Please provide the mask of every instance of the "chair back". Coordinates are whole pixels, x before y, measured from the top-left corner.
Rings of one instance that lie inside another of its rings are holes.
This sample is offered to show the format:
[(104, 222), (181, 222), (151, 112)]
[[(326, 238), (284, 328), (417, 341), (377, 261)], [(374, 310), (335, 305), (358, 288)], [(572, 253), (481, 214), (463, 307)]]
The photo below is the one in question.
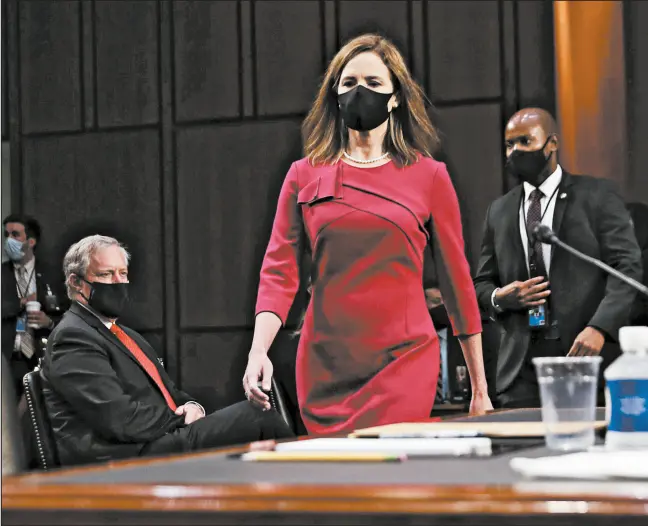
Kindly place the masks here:
[(18, 474), (26, 470), (27, 464), (23, 443), (23, 437), (21, 431), (18, 403), (16, 397), (14, 382), (10, 370), (10, 364), (4, 354), (1, 354), (1, 406), (2, 404), (1, 417), (2, 431), (1, 431), (2, 463), (2, 476)]
[(44, 399), (43, 393), (41, 372), (39, 366), (32, 371), (26, 374), (23, 379), (25, 394), (35, 449), (35, 454), (39, 468), (43, 470), (48, 470), (60, 466), (56, 443)]

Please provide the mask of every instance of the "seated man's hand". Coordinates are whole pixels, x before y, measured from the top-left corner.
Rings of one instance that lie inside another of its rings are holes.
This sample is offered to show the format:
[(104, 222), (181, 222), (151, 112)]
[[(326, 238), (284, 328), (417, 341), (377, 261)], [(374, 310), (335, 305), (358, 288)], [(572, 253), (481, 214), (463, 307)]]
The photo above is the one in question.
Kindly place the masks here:
[(204, 417), (205, 415), (201, 407), (195, 404), (188, 403), (176, 408), (175, 415), (185, 415), (185, 424), (190, 424)]

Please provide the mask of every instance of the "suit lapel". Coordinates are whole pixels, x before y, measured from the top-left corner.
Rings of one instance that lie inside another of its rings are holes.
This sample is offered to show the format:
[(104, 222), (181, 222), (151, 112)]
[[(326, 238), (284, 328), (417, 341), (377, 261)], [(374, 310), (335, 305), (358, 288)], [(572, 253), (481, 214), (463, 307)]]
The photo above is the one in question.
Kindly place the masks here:
[[(560, 238), (561, 232), (561, 228), (566, 208), (570, 198), (570, 193), (569, 188), (572, 183), (572, 177), (568, 172), (563, 172), (562, 178), (559, 187), (556, 198), (552, 228), (556, 235)], [(552, 245), (551, 252), (551, 260), (553, 260), (555, 249), (555, 245)]]
[(70, 311), (83, 319), (86, 323), (94, 328), (112, 345), (127, 356), (143, 370), (142, 366), (134, 356), (121, 342), (97, 317), (74, 301), (70, 308)]
[(524, 249), (522, 243), (519, 224), (520, 222), (520, 207), (523, 194), (523, 186), (521, 185), (512, 190), (509, 196), (509, 201), (504, 208), (505, 215), (504, 220), (506, 224), (507, 239), (509, 239), (512, 253), (512, 259), (515, 263), (514, 275), (518, 277), (522, 281), (527, 279), (527, 275)]
[(3, 294), (11, 295), (12, 294), (17, 294), (15, 274), (13, 264), (13, 263), (9, 261), (2, 264), (2, 284)]

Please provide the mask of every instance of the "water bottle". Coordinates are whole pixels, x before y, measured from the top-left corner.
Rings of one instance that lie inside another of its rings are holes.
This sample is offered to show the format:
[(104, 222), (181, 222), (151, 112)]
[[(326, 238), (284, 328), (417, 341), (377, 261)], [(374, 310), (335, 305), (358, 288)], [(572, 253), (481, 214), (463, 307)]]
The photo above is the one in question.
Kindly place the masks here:
[(619, 332), (619, 340), (623, 354), (605, 370), (604, 375), (606, 382), (606, 414), (608, 425), (608, 429), (606, 437), (606, 448), (615, 449), (648, 448), (648, 327), (622, 327)]

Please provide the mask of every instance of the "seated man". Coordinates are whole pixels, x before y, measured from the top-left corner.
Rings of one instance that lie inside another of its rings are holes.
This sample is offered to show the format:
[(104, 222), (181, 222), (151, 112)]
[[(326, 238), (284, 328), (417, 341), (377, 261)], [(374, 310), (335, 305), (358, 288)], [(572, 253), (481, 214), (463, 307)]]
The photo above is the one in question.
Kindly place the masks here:
[(61, 464), (68, 465), (147, 455), (159, 455), (196, 450), (266, 439), (289, 437), (293, 435), (278, 413), (270, 408), (269, 402), (263, 409), (244, 401), (207, 415), (202, 407), (187, 394), (177, 389), (159, 363), (154, 351), (140, 334), (116, 322), (128, 301), (128, 252), (113, 238), (96, 235), (84, 238), (69, 249), (64, 260), (65, 280), (72, 305), (50, 337), (42, 369), (44, 395), (58, 448)]

